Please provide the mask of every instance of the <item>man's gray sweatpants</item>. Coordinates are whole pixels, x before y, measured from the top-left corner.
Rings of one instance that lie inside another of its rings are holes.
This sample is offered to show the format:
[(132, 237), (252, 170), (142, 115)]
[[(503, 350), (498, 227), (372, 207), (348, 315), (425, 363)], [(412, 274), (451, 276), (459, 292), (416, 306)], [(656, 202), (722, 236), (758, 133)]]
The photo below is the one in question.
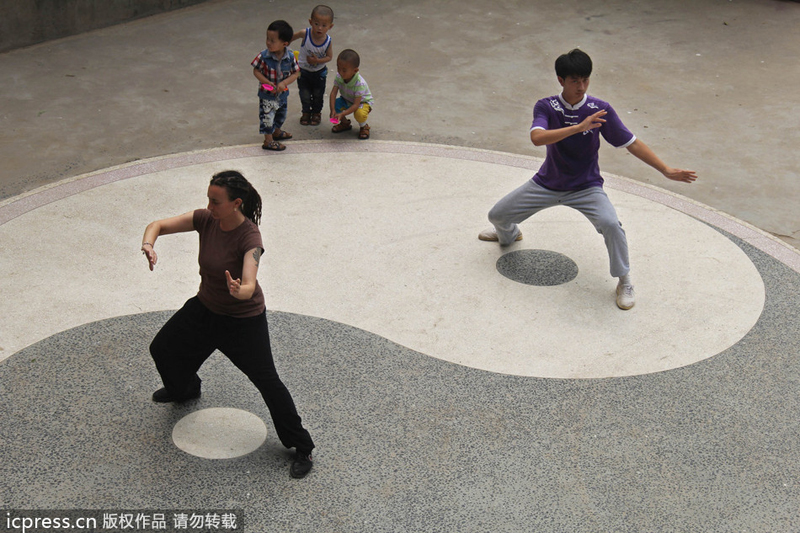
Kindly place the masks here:
[(577, 191), (554, 191), (541, 186), (531, 179), (499, 201), (489, 212), (489, 220), (496, 228), (500, 244), (505, 245), (513, 243), (519, 232), (518, 224), (545, 208), (562, 205), (577, 209), (590, 220), (598, 232), (603, 235), (609, 256), (611, 277), (619, 277), (628, 273), (630, 269), (626, 235), (618, 218), (614, 207), (602, 187), (592, 187)]

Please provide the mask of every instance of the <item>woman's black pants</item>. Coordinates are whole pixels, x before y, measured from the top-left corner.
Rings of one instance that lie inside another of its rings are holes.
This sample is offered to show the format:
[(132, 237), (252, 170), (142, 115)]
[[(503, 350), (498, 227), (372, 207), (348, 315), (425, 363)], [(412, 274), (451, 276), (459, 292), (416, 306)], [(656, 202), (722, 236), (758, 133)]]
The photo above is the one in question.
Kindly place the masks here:
[(275, 367), (271, 351), (266, 312), (254, 317), (238, 318), (212, 313), (194, 296), (172, 316), (157, 334), (150, 346), (150, 351), (167, 391), (176, 397), (189, 396), (201, 386), (197, 371), (216, 348), (232, 361), (255, 385), (263, 397), (270, 412), (278, 437), (284, 446), (309, 454), (314, 447), (310, 434), (304, 429), (290, 393), (279, 377)]

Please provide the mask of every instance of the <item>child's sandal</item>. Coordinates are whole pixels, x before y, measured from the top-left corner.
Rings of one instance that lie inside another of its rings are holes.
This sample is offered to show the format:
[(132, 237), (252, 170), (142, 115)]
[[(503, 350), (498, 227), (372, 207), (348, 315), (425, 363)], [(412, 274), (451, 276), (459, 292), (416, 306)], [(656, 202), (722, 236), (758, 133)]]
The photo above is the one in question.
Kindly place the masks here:
[(310, 125), (311, 125), (315, 126), (320, 124), (321, 122), (321, 114), (319, 113), (312, 113), (310, 116)]
[(351, 130), (352, 128), (351, 122), (348, 120), (344, 120), (346, 121), (341, 121), (340, 123), (333, 126), (332, 128), (332, 132), (335, 133), (340, 133), (346, 131)]
[(286, 149), (286, 146), (274, 140), (269, 142), (262, 143), (262, 149), (266, 150), (275, 151), (282, 151)]
[(292, 134), (283, 130), (281, 130), (277, 133), (273, 133), (273, 139), (276, 140), (288, 140), (293, 138)]
[(300, 120), (300, 124), (304, 126), (310, 125), (311, 123), (311, 114), (307, 113), (302, 113)]
[(369, 125), (363, 125), (365, 126), (361, 127), (359, 133), (358, 138), (362, 140), (365, 140), (370, 138), (370, 129)]

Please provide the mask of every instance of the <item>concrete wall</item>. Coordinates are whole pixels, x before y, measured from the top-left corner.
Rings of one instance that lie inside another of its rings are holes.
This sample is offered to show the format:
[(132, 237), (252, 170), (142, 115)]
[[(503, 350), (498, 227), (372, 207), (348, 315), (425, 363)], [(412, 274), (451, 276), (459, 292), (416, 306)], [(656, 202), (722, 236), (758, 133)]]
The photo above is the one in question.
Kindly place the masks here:
[(0, 0), (0, 52), (6, 51), (53, 39), (64, 37), (159, 13), (200, 3), (206, 0)]

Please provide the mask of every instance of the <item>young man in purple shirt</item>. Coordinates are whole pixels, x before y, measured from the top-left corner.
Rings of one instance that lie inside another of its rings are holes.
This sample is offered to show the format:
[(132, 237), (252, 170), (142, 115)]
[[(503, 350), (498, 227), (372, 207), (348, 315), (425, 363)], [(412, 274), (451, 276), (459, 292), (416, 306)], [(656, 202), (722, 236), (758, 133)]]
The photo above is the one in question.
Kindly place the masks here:
[(585, 52), (575, 49), (557, 59), (555, 65), (558, 80), (563, 89), (560, 95), (542, 99), (535, 104), (530, 137), (534, 145), (548, 147), (545, 161), (534, 177), (499, 201), (489, 212), (489, 219), (493, 226), (479, 234), (479, 239), (507, 245), (522, 239), (518, 224), (544, 208), (556, 205), (565, 205), (578, 210), (586, 216), (604, 238), (608, 250), (611, 276), (619, 278), (616, 292), (616, 301), (619, 308), (626, 310), (634, 307), (635, 299), (631, 280), (626, 236), (613, 206), (602, 188), (603, 180), (600, 174), (598, 162), (600, 135), (614, 147), (627, 148), (629, 152), (664, 175), (668, 179), (689, 183), (696, 180), (696, 172), (669, 167), (660, 160), (652, 150), (628, 130), (608, 103), (586, 94), (592, 69), (592, 61)]

